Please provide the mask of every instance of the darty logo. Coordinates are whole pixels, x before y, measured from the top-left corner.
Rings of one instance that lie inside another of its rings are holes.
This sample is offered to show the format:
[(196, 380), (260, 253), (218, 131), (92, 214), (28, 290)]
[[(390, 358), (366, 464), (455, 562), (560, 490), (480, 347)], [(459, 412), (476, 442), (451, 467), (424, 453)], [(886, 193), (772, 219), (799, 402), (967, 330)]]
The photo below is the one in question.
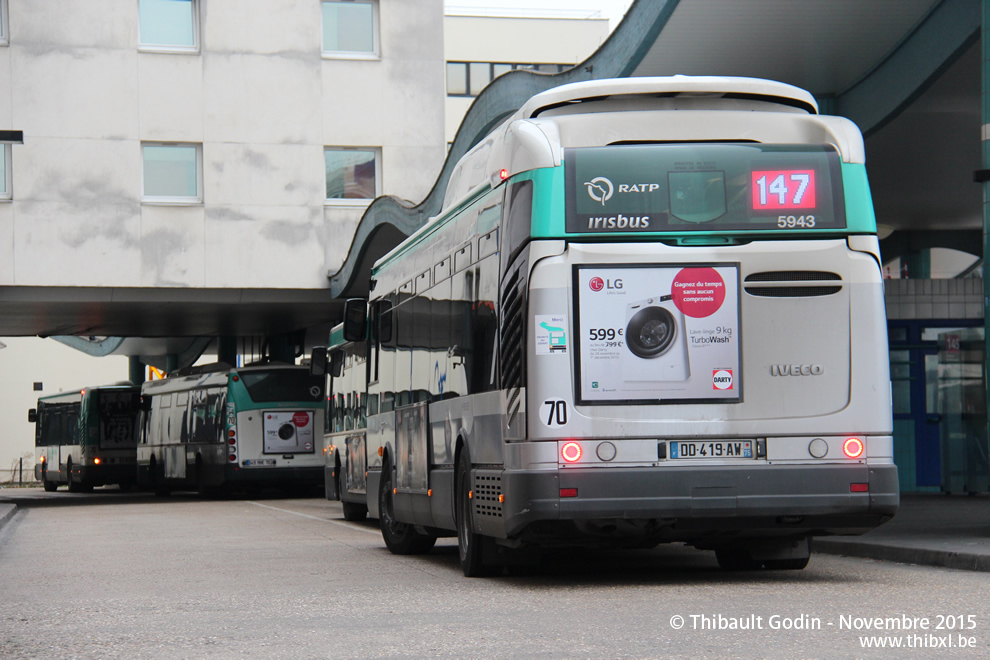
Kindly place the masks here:
[(732, 370), (724, 369), (713, 370), (713, 389), (724, 390), (729, 390), (733, 389), (733, 374)]
[(608, 178), (602, 177), (597, 177), (584, 184), (591, 199), (602, 204), (604, 207), (605, 202), (613, 196), (614, 188), (612, 183)]

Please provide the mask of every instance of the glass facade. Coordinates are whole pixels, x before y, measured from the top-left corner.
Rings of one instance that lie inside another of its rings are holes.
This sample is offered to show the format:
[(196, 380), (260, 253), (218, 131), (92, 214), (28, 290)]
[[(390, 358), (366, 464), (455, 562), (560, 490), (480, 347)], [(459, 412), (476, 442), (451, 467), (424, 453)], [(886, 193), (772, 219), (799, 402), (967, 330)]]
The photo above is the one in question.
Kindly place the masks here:
[(451, 61), (446, 64), (447, 96), (476, 96), (495, 78), (512, 70), (526, 70), (544, 73), (556, 73), (571, 68), (572, 64), (538, 64), (475, 62), (457, 62)]
[(197, 47), (195, 13), (197, 0), (139, 0), (140, 45), (147, 46), (186, 49), (193, 49)]

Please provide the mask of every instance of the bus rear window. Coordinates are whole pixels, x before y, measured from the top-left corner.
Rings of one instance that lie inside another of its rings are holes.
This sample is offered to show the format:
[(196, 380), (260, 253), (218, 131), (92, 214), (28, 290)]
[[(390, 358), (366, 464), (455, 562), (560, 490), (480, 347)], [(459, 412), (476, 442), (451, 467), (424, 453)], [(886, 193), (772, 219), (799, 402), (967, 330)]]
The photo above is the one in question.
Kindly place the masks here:
[(270, 370), (243, 372), (237, 372), (253, 401), (260, 402), (296, 401), (307, 402), (322, 402), (323, 392), (323, 377), (310, 375), (307, 369), (274, 369)]
[(630, 145), (569, 149), (565, 153), (567, 208), (566, 228), (569, 233), (617, 233), (761, 230), (790, 232), (805, 229), (841, 229), (846, 227), (838, 153), (829, 145), (791, 145), (747, 143), (717, 144), (706, 143)]

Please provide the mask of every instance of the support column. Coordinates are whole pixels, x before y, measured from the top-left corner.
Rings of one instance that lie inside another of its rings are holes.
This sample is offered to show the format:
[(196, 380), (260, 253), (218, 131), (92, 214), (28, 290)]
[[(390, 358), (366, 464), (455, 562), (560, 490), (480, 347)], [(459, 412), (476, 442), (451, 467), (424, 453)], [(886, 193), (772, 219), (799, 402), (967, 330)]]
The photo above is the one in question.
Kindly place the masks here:
[(129, 380), (135, 385), (141, 385), (146, 379), (146, 373), (147, 369), (138, 356), (129, 356)]
[[(982, 166), (985, 171), (990, 170), (990, 39), (987, 34), (990, 29), (990, 0), (983, 0), (981, 15), (981, 43), (982, 65), (981, 87), (982, 111)], [(985, 341), (990, 338), (990, 278), (990, 274), (986, 266), (986, 259), (990, 252), (990, 181), (984, 180), (982, 184), (983, 198), (983, 239), (984, 271), (983, 276)], [(985, 351), (984, 374), (990, 374), (990, 351)], [(986, 389), (986, 380), (984, 384), (987, 403), (988, 419), (990, 421), (990, 390)], [(987, 435), (990, 437), (990, 428)]]
[(923, 249), (918, 251), (907, 253), (901, 257), (902, 265), (902, 271), (906, 271), (907, 277), (911, 279), (930, 279), (931, 275), (931, 270), (930, 249)]
[(232, 336), (220, 336), (217, 340), (217, 358), (218, 362), (224, 362), (233, 367), (237, 367), (237, 338)]

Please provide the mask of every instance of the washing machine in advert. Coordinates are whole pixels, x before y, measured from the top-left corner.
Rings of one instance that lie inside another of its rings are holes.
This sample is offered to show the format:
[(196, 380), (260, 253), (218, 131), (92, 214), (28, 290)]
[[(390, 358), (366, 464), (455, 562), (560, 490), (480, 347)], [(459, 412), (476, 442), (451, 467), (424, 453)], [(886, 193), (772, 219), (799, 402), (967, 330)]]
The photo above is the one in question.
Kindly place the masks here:
[(682, 381), (690, 378), (690, 372), (684, 316), (676, 306), (671, 294), (649, 298), (628, 304), (626, 308), (625, 346), (628, 350), (622, 354), (622, 373), (626, 381), (638, 382), (661, 381)]

